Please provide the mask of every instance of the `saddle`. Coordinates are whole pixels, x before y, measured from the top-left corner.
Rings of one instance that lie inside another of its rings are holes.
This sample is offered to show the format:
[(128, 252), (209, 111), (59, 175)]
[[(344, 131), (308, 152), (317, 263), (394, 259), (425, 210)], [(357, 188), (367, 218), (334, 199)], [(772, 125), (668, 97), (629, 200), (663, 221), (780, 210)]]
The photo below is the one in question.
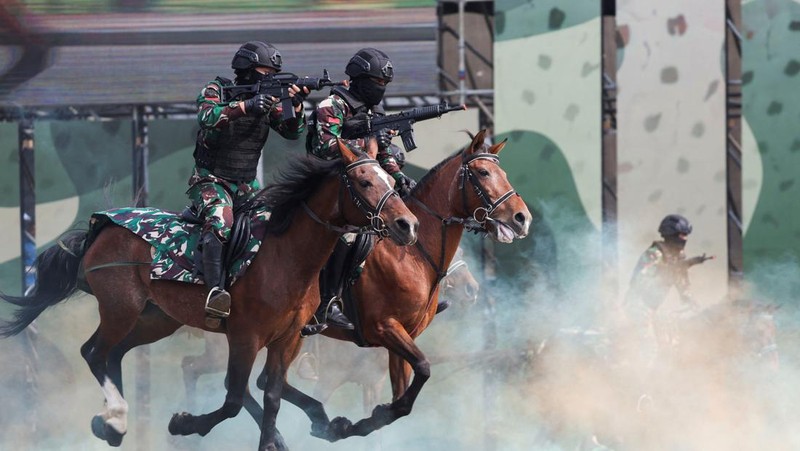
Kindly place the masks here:
[[(152, 246), (150, 266), (150, 279), (169, 280), (199, 284), (203, 281), (198, 275), (202, 273), (202, 257), (199, 245), (202, 223), (193, 210), (189, 208), (180, 213), (151, 208), (136, 208), (128, 207), (93, 213), (90, 223), (89, 243), (108, 224), (114, 224), (128, 229)], [(231, 284), (244, 275), (245, 271), (254, 258), (266, 233), (266, 227), (270, 214), (266, 207), (244, 203), (234, 211), (234, 222), (230, 239), (226, 247), (224, 265), (228, 270), (226, 280)], [(130, 265), (132, 262), (116, 262), (111, 265)], [(132, 264), (145, 264), (148, 262), (135, 262)], [(98, 268), (86, 268), (90, 271)]]

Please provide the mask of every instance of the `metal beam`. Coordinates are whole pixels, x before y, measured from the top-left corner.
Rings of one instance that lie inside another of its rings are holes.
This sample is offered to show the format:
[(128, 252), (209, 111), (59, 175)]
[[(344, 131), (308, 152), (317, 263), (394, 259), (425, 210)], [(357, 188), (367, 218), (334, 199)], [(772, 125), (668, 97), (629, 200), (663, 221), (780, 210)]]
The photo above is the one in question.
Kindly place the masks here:
[(742, 25), (741, 0), (726, 0), (726, 32), (725, 36), (726, 98), (726, 186), (728, 265), (728, 273), (729, 295), (736, 296), (741, 288), (743, 277), (743, 244), (742, 207), (742, 154), (741, 149), (742, 127), (741, 121), (742, 109), (742, 44), (740, 30)]
[(603, 0), (601, 4), (601, 62), (602, 68), (600, 79), (602, 96), (601, 147), (602, 187), (601, 202), (603, 256), (604, 265), (603, 270), (607, 301), (616, 302), (618, 295), (618, 245), (617, 164), (618, 160), (617, 149), (617, 88), (616, 0)]

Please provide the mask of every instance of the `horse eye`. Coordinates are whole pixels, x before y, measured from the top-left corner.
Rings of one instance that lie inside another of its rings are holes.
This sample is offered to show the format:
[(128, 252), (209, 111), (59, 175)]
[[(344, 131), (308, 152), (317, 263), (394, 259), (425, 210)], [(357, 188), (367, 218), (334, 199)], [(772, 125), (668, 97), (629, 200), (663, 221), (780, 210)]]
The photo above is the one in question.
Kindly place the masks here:
[(480, 175), (485, 177), (488, 176), (489, 176), (489, 171), (488, 171), (484, 169), (481, 169), (478, 171)]
[(359, 183), (362, 188), (368, 188), (372, 186), (372, 183), (368, 180), (361, 180)]

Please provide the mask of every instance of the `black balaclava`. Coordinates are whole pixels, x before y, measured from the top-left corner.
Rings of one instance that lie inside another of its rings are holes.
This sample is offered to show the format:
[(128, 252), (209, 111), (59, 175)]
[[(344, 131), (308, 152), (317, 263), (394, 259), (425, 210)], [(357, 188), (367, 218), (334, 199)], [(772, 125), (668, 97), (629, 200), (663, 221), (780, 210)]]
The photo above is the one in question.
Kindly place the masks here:
[(349, 90), (356, 97), (367, 105), (371, 107), (379, 104), (384, 97), (386, 86), (377, 83), (368, 77), (360, 77), (351, 80)]

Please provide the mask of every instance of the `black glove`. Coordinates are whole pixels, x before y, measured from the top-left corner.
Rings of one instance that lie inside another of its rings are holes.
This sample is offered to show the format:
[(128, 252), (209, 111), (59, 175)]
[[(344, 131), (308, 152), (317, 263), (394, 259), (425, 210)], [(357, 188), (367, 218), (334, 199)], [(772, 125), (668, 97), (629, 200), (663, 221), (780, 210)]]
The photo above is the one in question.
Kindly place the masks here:
[(369, 119), (366, 113), (362, 112), (344, 120), (341, 132), (341, 137), (345, 139), (354, 139), (363, 137), (369, 132)]
[(391, 145), (391, 141), (392, 137), (387, 130), (383, 129), (377, 132), (375, 136), (379, 150), (383, 150), (387, 148)]
[(405, 198), (410, 194), (412, 189), (416, 186), (416, 182), (402, 172), (399, 172), (392, 174), (396, 181), (395, 190), (399, 193), (401, 197)]
[(402, 151), (399, 146), (393, 145), (389, 147), (390, 154), (392, 154), (398, 166), (402, 170), (405, 165), (406, 161), (406, 157), (405, 152)]
[(304, 101), (310, 93), (310, 91), (305, 93), (304, 89), (306, 88), (300, 88), (300, 90), (292, 96), (292, 104), (295, 108), (296, 107), (303, 103)]
[(266, 114), (271, 108), (273, 103), (271, 99), (265, 95), (259, 94), (244, 102), (245, 113), (249, 116), (260, 116)]

